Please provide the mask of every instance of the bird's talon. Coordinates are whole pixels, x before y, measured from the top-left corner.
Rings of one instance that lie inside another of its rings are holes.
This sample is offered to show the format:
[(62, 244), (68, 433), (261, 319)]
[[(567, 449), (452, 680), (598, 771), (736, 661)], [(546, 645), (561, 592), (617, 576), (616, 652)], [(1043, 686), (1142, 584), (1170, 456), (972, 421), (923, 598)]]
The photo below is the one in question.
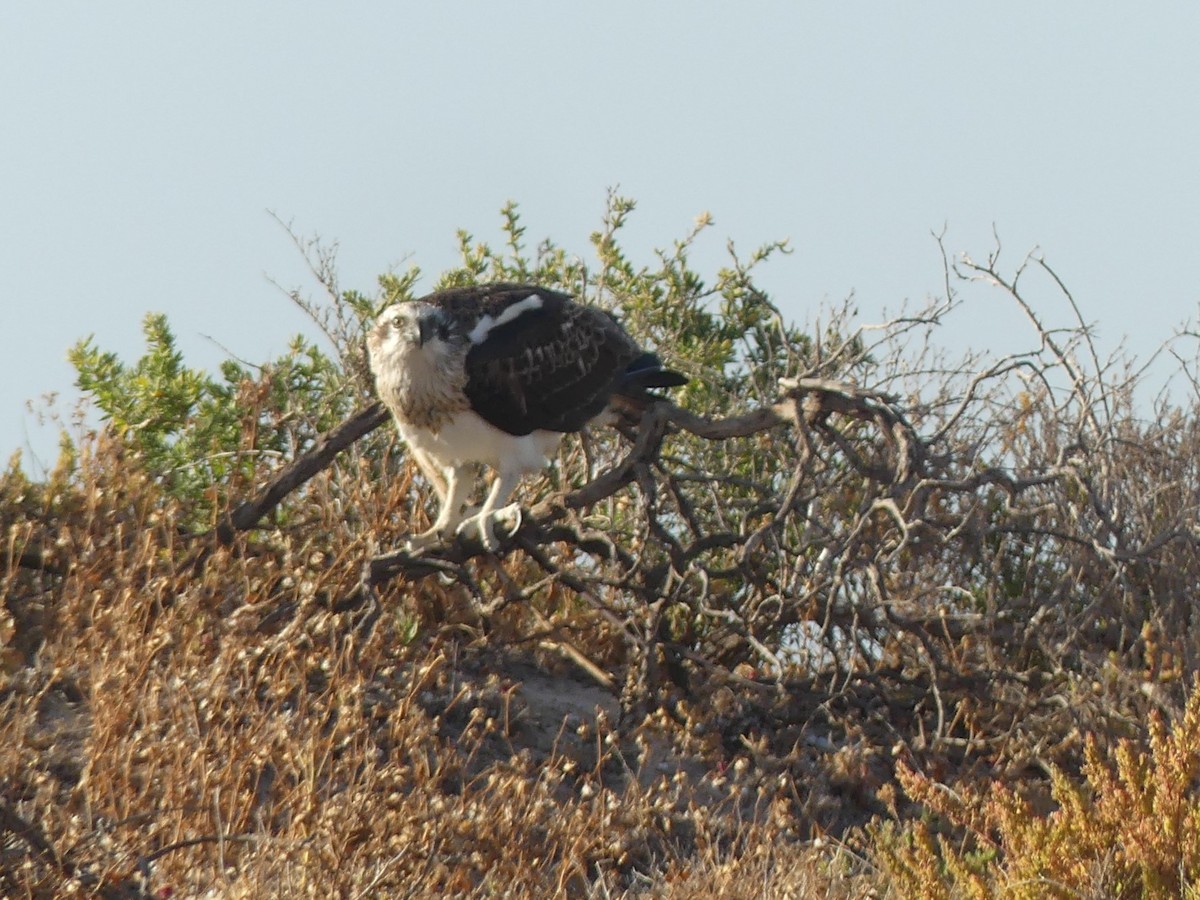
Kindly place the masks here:
[(499, 547), (499, 542), (495, 535), (490, 518), (481, 514), (477, 514), (466, 519), (459, 525), (456, 531), (457, 535), (470, 539), (477, 538), (486, 551), (492, 552)]
[(511, 504), (487, 514), (481, 512), (466, 519), (458, 526), (457, 534), (462, 536), (477, 537), (486, 551), (494, 552), (500, 548), (501, 541), (496, 534), (495, 526), (498, 523), (504, 526), (503, 537), (511, 537), (521, 527), (523, 515), (519, 504)]
[(493, 521), (502, 523), (506, 525), (506, 537), (512, 537), (520, 529), (523, 522), (523, 514), (522, 509), (519, 504), (514, 503), (496, 510), (493, 514)]
[(408, 538), (403, 545), (406, 552), (414, 555), (418, 555), (447, 542), (447, 535), (441, 530), (436, 527)]

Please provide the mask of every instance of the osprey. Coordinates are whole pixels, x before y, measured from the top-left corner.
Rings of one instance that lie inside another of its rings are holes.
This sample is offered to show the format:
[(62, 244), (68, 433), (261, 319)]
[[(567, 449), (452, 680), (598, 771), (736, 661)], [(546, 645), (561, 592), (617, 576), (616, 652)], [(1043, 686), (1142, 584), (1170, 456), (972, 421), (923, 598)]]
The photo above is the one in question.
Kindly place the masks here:
[[(645, 398), (649, 389), (684, 385), (686, 377), (665, 368), (655, 354), (642, 350), (608, 311), (575, 302), (566, 294), (529, 284), (498, 283), (445, 290), (385, 308), (368, 335), (367, 345), (379, 395), (392, 414), (414, 460), (436, 490), (442, 506), (432, 527), (409, 542), (417, 550), (474, 526), (487, 550), (498, 548), (493, 523), (507, 519), (513, 531), (520, 525), (519, 506), (504, 505), (522, 477), (547, 465), (564, 433), (579, 431), (606, 412), (613, 397)], [(497, 473), (482, 508), (465, 511), (476, 467), (482, 463)]]

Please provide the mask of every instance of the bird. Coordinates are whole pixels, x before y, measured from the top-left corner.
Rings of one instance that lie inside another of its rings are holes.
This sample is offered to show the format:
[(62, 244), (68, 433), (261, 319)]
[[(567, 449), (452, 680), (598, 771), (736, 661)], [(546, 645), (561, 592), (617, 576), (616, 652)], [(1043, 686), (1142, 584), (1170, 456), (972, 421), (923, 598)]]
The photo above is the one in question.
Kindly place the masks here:
[[(605, 416), (615, 399), (648, 400), (653, 389), (683, 386), (689, 379), (665, 367), (656, 353), (641, 348), (609, 311), (575, 300), (571, 295), (534, 284), (499, 282), (440, 290), (423, 297), (391, 304), (379, 314), (367, 334), (368, 359), (380, 399), (390, 411), (410, 454), (437, 494), (441, 506), (431, 527), (407, 541), (409, 551), (422, 551), (474, 529), (486, 551), (500, 548), (494, 526), (504, 522), (513, 534), (522, 524), (519, 504), (505, 505), (522, 478), (547, 466), (564, 434), (581, 431)], [(496, 474), (482, 507), (466, 509), (479, 466), (491, 468)]]

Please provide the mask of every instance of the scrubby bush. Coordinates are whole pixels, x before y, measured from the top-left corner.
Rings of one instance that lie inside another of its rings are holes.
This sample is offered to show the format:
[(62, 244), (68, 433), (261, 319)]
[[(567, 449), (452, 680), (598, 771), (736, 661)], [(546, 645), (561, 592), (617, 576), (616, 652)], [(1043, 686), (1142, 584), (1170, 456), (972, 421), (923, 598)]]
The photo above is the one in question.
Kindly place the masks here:
[[(300, 239), (323, 293), (292, 295), (322, 333), (261, 368), (228, 363), (217, 377), (185, 365), (163, 316), (146, 318), (147, 353), (130, 364), (84, 340), (71, 352), (81, 386), (104, 419), (41, 485), (11, 466), (0, 484), (0, 522), (6, 529), (0, 743), (0, 886), (13, 895), (55, 896), (70, 883), (99, 894), (297, 895), (748, 896), (1082, 894), (1169, 895), (1194, 883), (1195, 701), (1185, 691), (1197, 671), (1195, 520), (1200, 500), (1195, 403), (1177, 393), (1145, 401), (1144, 370), (1099, 355), (1083, 319), (1067, 330), (1046, 328), (1026, 292), (1032, 278), (1076, 309), (1055, 273), (1036, 256), (1005, 272), (997, 260), (946, 262), (946, 294), (879, 327), (862, 327), (844, 305), (805, 325), (788, 322), (754, 276), (785, 244), (766, 244), (705, 278), (690, 262), (708, 219), (644, 265), (619, 240), (634, 204), (613, 195), (587, 263), (548, 240), (529, 248), (516, 207), (505, 207), (499, 244), (460, 234), (461, 264), (424, 287), (418, 269), (383, 276), (375, 293), (341, 290), (329, 249)], [(418, 558), (391, 549), (428, 524), (426, 491), (372, 400), (361, 337), (381, 306), (442, 286), (496, 280), (535, 281), (618, 311), (632, 332), (693, 378), (677, 395), (610, 430), (565, 442), (556, 467), (523, 487), (526, 523), (496, 556), (460, 541)], [(988, 357), (937, 350), (938, 327), (961, 307), (963, 285), (1001, 294), (1030, 317), (1030, 350)]]
[(901, 833), (892, 825), (875, 825), (878, 854), (906, 896), (935, 898), (959, 896), (1036, 898), (1085, 896), (1168, 898), (1196, 897), (1200, 884), (1200, 796), (1196, 780), (1200, 762), (1200, 691), (1193, 690), (1174, 729), (1169, 731), (1158, 713), (1150, 715), (1147, 746), (1127, 738), (1104, 747), (1095, 733), (1086, 738), (1081, 778), (1053, 766), (1049, 770), (1048, 801), (1041, 804), (1023, 793), (1022, 785), (1000, 780), (956, 792), (901, 763), (897, 772), (904, 790), (956, 831), (934, 835), (928, 821), (920, 820)]

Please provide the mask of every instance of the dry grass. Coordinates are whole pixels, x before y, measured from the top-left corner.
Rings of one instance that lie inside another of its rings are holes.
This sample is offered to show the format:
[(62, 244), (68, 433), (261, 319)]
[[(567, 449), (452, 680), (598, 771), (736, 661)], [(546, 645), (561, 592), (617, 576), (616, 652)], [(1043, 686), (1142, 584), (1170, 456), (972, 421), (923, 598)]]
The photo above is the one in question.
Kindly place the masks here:
[[(390, 507), (403, 507), (406, 483), (379, 492), (366, 464), (344, 467), (311, 488), (301, 523), (228, 549), (184, 535), (174, 526), (179, 510), (103, 439), (74, 474), (37, 490), (11, 472), (6, 483), (10, 557), (5, 583), (8, 606), (42, 642), (30, 656), (10, 659), (0, 693), (0, 801), (14, 818), (0, 847), (0, 893), (47, 898), (75, 889), (110, 896), (564, 896), (757, 897), (866, 895), (870, 888), (850, 855), (813, 849), (803, 809), (813, 798), (789, 771), (757, 771), (745, 754), (732, 760), (701, 733), (666, 718), (618, 730), (616, 699), (520, 638), (551, 623), (557, 635), (589, 634), (589, 655), (603, 667), (622, 652), (609, 627), (563, 599), (524, 613), (512, 607), (482, 623), (461, 589), (430, 580), (390, 591), (374, 628), (361, 630), (361, 611), (333, 612), (334, 601), (355, 581), (368, 548), (346, 528), (330, 486), (377, 523), (370, 533), (386, 540)], [(32, 520), (51, 527), (46, 563), (62, 575), (15, 565), (29, 545)]]
[[(327, 456), (317, 477), (293, 482), (282, 505), (255, 507), (253, 532), (217, 531), (216, 513), (271, 481), (272, 457), (246, 450), (246, 465), (186, 508), (127, 443), (95, 435), (44, 484), (30, 484), (15, 467), (0, 477), (0, 553), (0, 895), (19, 897), (815, 897), (1172, 896), (1192, 890), (1200, 871), (1199, 694), (1184, 705), (1200, 661), (1195, 601), (1200, 434), (1196, 412), (1161, 403), (1147, 420), (1136, 401), (1136, 380), (1095, 357), (1089, 374), (1076, 361), (1091, 340), (1082, 323), (1066, 350), (1035, 320), (1043, 348), (977, 370), (930, 355), (917, 365), (891, 344), (843, 345), (868, 390), (827, 380), (832, 361), (781, 406), (774, 377), (709, 412), (746, 426), (704, 431), (701, 415), (681, 410), (669, 442), (666, 417), (644, 416), (634, 441), (612, 439), (591, 459), (573, 442), (553, 495), (545, 482), (515, 548), (498, 558), (445, 547), (443, 579), (426, 557), (382, 573), (363, 565), (427, 524), (419, 489), (379, 435)], [(1026, 302), (989, 264), (968, 268)], [(317, 429), (305, 426), (290, 444), (300, 463)], [(243, 431), (249, 448), (262, 411), (249, 409)]]

